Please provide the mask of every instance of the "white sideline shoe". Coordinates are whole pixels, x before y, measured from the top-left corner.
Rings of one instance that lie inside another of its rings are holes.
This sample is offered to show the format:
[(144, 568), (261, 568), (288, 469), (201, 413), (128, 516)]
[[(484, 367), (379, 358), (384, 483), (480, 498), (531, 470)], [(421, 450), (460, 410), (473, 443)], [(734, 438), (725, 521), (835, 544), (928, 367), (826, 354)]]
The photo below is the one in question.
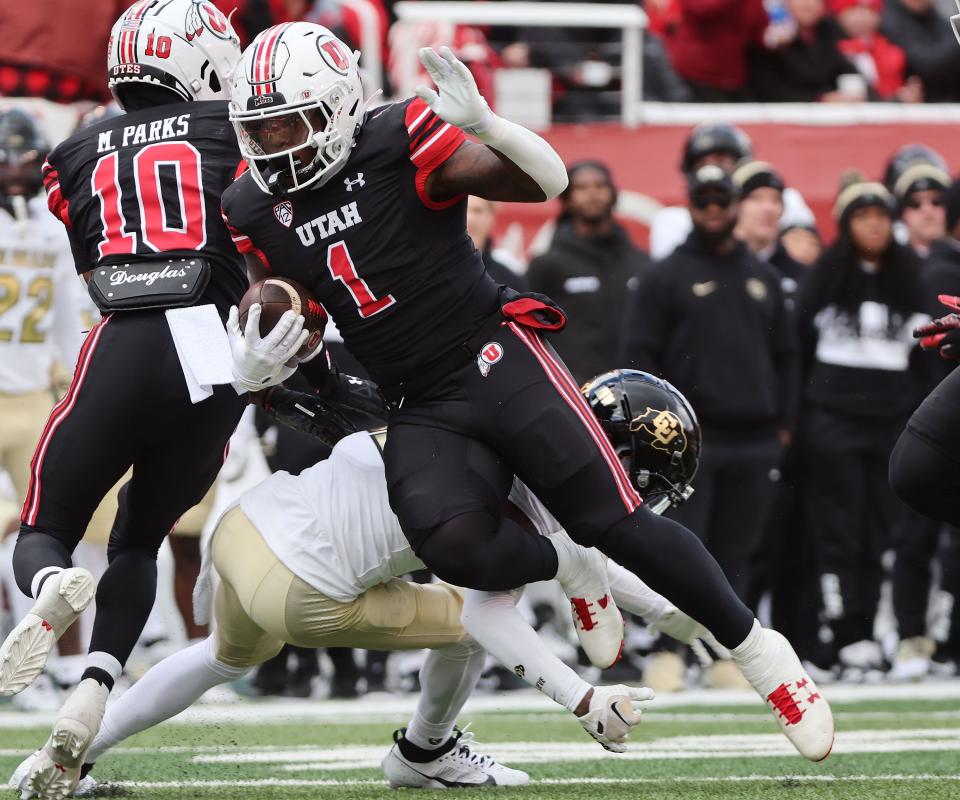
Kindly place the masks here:
[(10, 633), (0, 647), (0, 697), (17, 694), (33, 682), (44, 669), (49, 654), (60, 637), (87, 607), (95, 595), (96, 582), (90, 572), (81, 568), (69, 568), (47, 578), (34, 605), (24, 618)]
[(612, 597), (606, 566), (607, 557), (595, 548), (585, 548), (577, 544), (562, 530), (549, 536), (558, 554), (558, 572), (556, 578), (570, 602), (574, 626), (581, 646), (593, 665), (602, 669), (608, 668), (618, 661), (622, 652), (624, 637), (624, 625), (622, 616)]
[(104, 714), (108, 692), (107, 688), (95, 680), (87, 678), (80, 683), (65, 703), (55, 724), (49, 739), (34, 761), (26, 781), (24, 789), (42, 800), (62, 800), (72, 794), (79, 784), (81, 770), (85, 756), (98, 731)]
[[(8, 781), (8, 787), (21, 789), (21, 800), (33, 800), (38, 797), (36, 793), (26, 788), (26, 782), (30, 774), (36, 758), (41, 755), (41, 751), (37, 750), (20, 763)], [(90, 774), (80, 780), (77, 786), (69, 796), (74, 797), (83, 797), (92, 795), (98, 787), (98, 783)]]
[(835, 734), (833, 716), (829, 705), (801, 663), (789, 642), (778, 631), (762, 628), (757, 620), (744, 643), (730, 651), (744, 676), (770, 708), (782, 731), (803, 756), (814, 762), (825, 760), (832, 750)]
[(416, 762), (405, 757), (399, 747), (406, 729), (394, 731), (394, 744), (381, 763), (385, 775), (392, 789), (405, 788), (437, 789), (471, 787), (521, 786), (529, 783), (529, 774), (501, 765), (491, 757), (472, 751), (470, 745), (474, 740), (473, 733), (455, 729), (454, 734), (441, 749), (444, 753), (433, 760), (425, 762)]
[(642, 711), (639, 703), (653, 700), (655, 696), (654, 690), (644, 687), (630, 687), (623, 685), (594, 687), (587, 714), (577, 718), (584, 729), (607, 750), (616, 753), (626, 752), (626, 740), (636, 725), (640, 723)]

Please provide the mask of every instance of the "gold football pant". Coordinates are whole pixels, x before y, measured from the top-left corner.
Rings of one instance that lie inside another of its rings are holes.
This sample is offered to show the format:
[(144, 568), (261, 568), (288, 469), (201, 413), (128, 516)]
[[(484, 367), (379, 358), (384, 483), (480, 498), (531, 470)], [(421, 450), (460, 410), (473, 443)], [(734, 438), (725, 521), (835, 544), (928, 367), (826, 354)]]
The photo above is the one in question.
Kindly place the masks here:
[(462, 599), (459, 590), (445, 584), (418, 584), (397, 579), (370, 588), (352, 602), (342, 603), (327, 597), (293, 574), (274, 554), (251, 522), (238, 507), (229, 511), (219, 523), (211, 546), (213, 562), (221, 579), (215, 600), (217, 659), (231, 667), (249, 667), (274, 657), (286, 643), (309, 648), (346, 647), (380, 650), (438, 648), (462, 642), (467, 636), (460, 622)]

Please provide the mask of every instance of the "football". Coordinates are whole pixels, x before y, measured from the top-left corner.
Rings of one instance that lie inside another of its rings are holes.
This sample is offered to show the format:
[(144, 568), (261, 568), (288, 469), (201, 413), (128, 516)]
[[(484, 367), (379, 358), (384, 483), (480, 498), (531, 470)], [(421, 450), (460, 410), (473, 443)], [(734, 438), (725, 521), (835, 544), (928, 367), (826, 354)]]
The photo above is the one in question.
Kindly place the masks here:
[(250, 286), (239, 303), (239, 322), (241, 330), (245, 329), (249, 308), (258, 302), (262, 307), (259, 326), (261, 336), (267, 335), (275, 326), (286, 311), (291, 309), (305, 318), (304, 328), (310, 332), (308, 339), (298, 352), (297, 356), (304, 357), (314, 350), (322, 339), (328, 317), (325, 311), (309, 290), (289, 278), (272, 277), (257, 282)]

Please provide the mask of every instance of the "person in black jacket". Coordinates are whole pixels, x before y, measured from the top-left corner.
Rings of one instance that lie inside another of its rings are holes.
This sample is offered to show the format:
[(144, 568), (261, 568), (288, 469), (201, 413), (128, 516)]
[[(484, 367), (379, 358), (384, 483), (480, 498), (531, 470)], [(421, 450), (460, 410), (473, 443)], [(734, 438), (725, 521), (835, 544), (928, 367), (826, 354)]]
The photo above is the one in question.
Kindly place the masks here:
[(888, 0), (885, 5), (880, 30), (889, 40), (903, 49), (907, 56), (907, 74), (919, 77), (923, 82), (925, 102), (957, 102), (960, 98), (960, 54), (950, 27), (935, 6), (934, 0)]
[(733, 236), (738, 216), (737, 191), (729, 175), (717, 165), (704, 165), (689, 180), (689, 205), (695, 228), (683, 245), (654, 267), (631, 298), (622, 340), (620, 364), (660, 375), (681, 390), (696, 409), (703, 429), (703, 451), (693, 497), (677, 510), (675, 518), (699, 533), (738, 593), (745, 597), (749, 580), (749, 557), (761, 536), (776, 489), (770, 474), (780, 463), (782, 446), (792, 425), (796, 395), (796, 335), (792, 315), (786, 310), (778, 274)]
[(887, 483), (887, 465), (893, 445), (918, 398), (920, 387), (910, 363), (920, 355), (910, 332), (926, 318), (918, 259), (910, 248), (897, 244), (893, 236), (894, 199), (882, 184), (856, 181), (841, 190), (834, 211), (840, 231), (837, 241), (826, 251), (803, 285), (798, 306), (803, 361), (805, 366), (803, 432), (807, 469), (803, 484), (808, 514), (815, 530), (823, 614), (833, 634), (834, 656), (852, 678), (883, 667), (882, 652), (872, 636), (882, 578), (881, 554), (891, 545), (889, 533), (898, 508)]
[(626, 299), (629, 289), (636, 286), (651, 265), (648, 256), (633, 244), (624, 228), (615, 221), (613, 214), (617, 193), (610, 171), (603, 163), (586, 160), (569, 166), (569, 187), (560, 195), (562, 210), (550, 249), (532, 261), (526, 276), (531, 290), (551, 296), (569, 316), (566, 329), (551, 340), (574, 376), (581, 383), (596, 374), (614, 367)]
[(751, 88), (759, 101), (789, 102), (846, 101), (865, 100), (865, 97), (845, 96), (838, 91), (838, 79), (842, 74), (856, 74), (856, 68), (839, 49), (840, 33), (834, 21), (828, 16), (824, 0), (789, 0), (788, 7), (796, 26), (795, 37), (773, 49), (763, 49), (752, 52), (749, 63)]
[(492, 232), (496, 215), (496, 204), (492, 201), (471, 195), (468, 199), (467, 214), (467, 232), (480, 252), (487, 271), (496, 283), (505, 285), (520, 292), (528, 291), (526, 279), (494, 254)]

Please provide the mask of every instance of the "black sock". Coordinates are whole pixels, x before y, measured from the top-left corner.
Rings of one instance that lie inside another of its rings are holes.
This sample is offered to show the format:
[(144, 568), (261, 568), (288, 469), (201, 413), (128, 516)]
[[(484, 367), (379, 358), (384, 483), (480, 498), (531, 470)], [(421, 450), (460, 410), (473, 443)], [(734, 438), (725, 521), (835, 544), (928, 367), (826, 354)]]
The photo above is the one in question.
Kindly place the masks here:
[(436, 749), (424, 749), (410, 742), (406, 737), (406, 729), (397, 732), (401, 734), (400, 738), (395, 738), (399, 749), (402, 755), (410, 761), (417, 763), (425, 763), (436, 759), (453, 749), (456, 745), (458, 737), (454, 735)]
[(49, 567), (60, 567), (66, 569), (72, 566), (70, 549), (58, 539), (43, 532), (21, 528), (13, 556), (13, 565), (16, 582), (22, 593), (28, 597), (32, 596), (31, 584), (35, 575), (43, 569)]
[(616, 524), (595, 544), (601, 551), (634, 573), (657, 592), (670, 599), (673, 604), (705, 626), (727, 648), (736, 647), (744, 641), (752, 628), (754, 615), (737, 596), (717, 563), (694, 533), (673, 520), (657, 516), (642, 506), (629, 517)]
[(87, 667), (82, 674), (81, 681), (87, 679), (91, 679), (95, 680), (102, 685), (107, 687), (108, 691), (112, 691), (114, 684), (114, 680), (112, 676), (103, 669), (96, 667)]

